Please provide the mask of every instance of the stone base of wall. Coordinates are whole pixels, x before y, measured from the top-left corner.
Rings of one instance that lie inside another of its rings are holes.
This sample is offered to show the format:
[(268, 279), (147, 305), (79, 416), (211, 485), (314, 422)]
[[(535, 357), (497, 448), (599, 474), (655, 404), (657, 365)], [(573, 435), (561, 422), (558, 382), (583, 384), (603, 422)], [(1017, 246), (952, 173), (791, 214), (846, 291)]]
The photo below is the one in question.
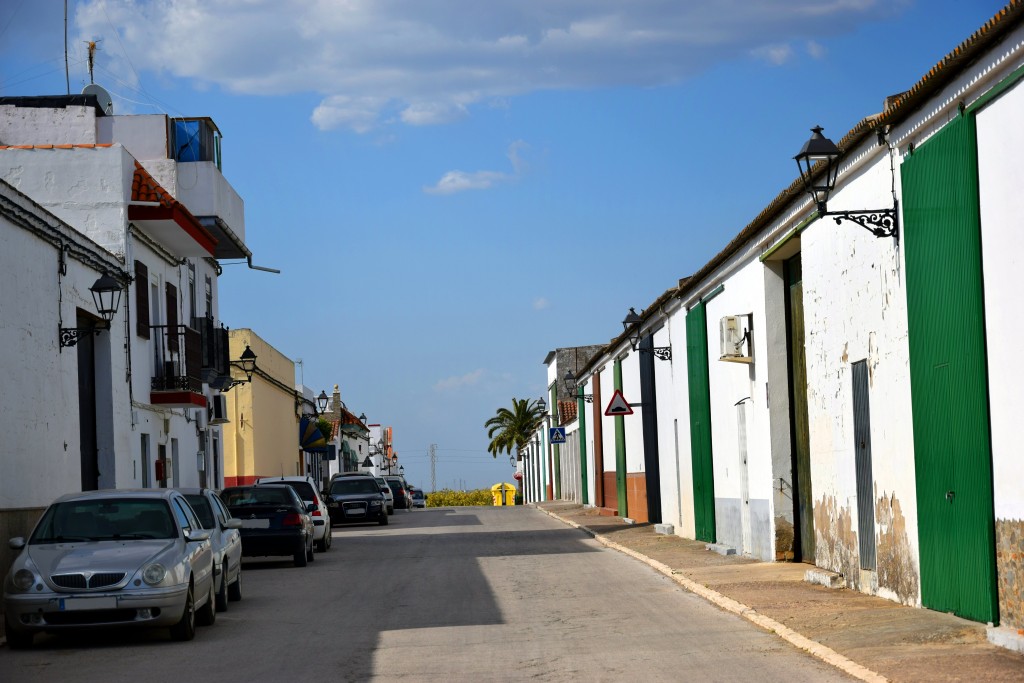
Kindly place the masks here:
[(998, 585), (998, 598), (1000, 626), (1016, 629), (1024, 629), (1024, 520), (997, 520), (995, 524), (996, 562)]

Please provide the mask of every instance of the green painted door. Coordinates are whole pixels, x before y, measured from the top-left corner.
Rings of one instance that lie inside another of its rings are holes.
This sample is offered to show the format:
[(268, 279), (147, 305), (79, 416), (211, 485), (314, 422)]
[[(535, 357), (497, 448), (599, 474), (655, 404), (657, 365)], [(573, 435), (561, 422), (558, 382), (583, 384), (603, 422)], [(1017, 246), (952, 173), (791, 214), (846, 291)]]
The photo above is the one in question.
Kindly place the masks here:
[(814, 563), (816, 539), (814, 526), (807, 393), (807, 385), (801, 254), (798, 253), (786, 261), (788, 328), (787, 332), (791, 407), (791, 427), (794, 506), (796, 525), (794, 550), (797, 561)]
[(921, 565), (921, 593), (924, 606), (984, 622), (998, 623), (991, 454), (981, 266), (979, 203), (976, 134), (973, 115), (960, 115), (914, 152), (902, 165), (903, 206), (911, 383)]
[(690, 414), (691, 460), (693, 476), (695, 523), (697, 540), (716, 542), (713, 463), (711, 428), (710, 396), (706, 307), (702, 301), (687, 313), (686, 324), (687, 364)]

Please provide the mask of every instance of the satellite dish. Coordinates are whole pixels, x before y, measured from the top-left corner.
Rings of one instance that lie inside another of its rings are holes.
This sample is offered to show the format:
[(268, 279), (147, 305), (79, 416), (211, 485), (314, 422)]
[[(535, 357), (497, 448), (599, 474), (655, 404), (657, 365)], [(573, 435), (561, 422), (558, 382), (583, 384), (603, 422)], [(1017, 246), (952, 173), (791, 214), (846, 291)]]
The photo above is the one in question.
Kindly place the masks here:
[(95, 95), (99, 104), (105, 115), (113, 115), (113, 105), (112, 98), (108, 91), (102, 87), (94, 83), (90, 83), (83, 88), (82, 95)]

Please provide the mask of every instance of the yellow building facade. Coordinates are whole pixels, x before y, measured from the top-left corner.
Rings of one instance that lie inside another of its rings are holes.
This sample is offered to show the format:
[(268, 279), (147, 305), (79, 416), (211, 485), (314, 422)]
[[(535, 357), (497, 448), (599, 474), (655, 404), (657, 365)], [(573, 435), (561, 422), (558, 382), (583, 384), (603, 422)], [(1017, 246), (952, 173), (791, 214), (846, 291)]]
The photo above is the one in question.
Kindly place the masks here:
[[(224, 486), (251, 484), (258, 477), (295, 475), (304, 473), (298, 441), (299, 417), (294, 386), (295, 363), (249, 329), (242, 328), (229, 331), (230, 358), (239, 359), (247, 345), (256, 355), (256, 369), (250, 382), (235, 385), (226, 395), (228, 422), (223, 425)], [(236, 368), (232, 371), (237, 378), (242, 373)]]

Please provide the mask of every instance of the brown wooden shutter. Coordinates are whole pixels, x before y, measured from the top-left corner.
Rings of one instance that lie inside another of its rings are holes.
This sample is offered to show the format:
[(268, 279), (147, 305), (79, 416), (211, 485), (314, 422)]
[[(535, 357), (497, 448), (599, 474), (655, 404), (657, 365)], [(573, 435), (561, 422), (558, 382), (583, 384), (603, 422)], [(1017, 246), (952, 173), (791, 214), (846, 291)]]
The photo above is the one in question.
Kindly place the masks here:
[(138, 336), (149, 339), (150, 335), (149, 283), (147, 266), (136, 259), (135, 264), (135, 292), (136, 318), (137, 324), (136, 328)]
[(178, 309), (177, 290), (173, 284), (166, 283), (166, 312), (168, 349), (175, 352), (179, 350)]

